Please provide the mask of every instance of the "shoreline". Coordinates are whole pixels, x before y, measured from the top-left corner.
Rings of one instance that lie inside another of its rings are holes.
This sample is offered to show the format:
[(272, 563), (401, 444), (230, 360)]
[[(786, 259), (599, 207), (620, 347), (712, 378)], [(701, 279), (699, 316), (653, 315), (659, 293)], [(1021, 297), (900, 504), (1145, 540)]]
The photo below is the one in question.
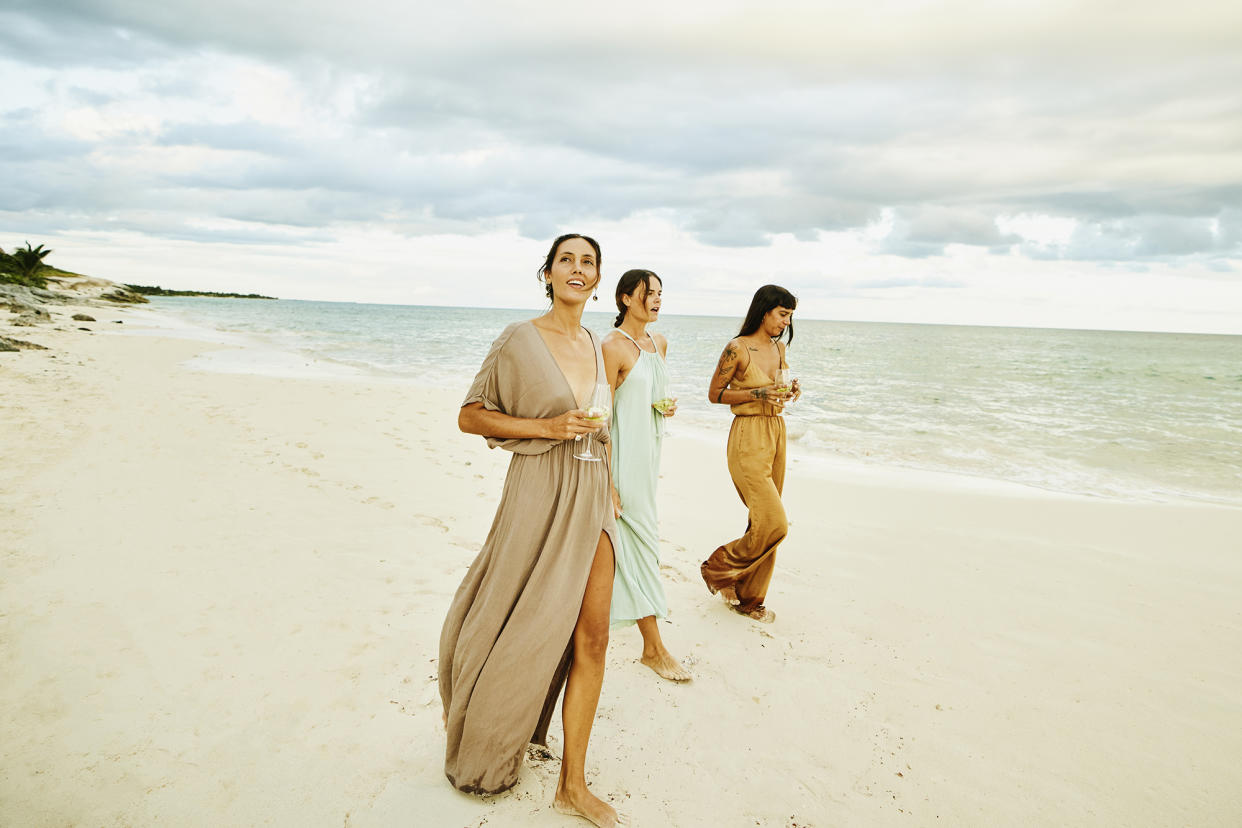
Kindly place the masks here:
[[(413, 383), (208, 373), (185, 364), (216, 345), (139, 330), (142, 310), (90, 308), (97, 331), (23, 329), (53, 350), (0, 355), (5, 397), (0, 443), (0, 667), (8, 678), (0, 690), (0, 821), (18, 824), (408, 824), (412, 814), (431, 825), (560, 825), (550, 806), (558, 760), (529, 759), (513, 792), (481, 799), (456, 793), (442, 777), (443, 745), (434, 664), (439, 627), (455, 586), (487, 534), (509, 457), (455, 430), (456, 397)], [(727, 476), (723, 446), (686, 435), (666, 441), (660, 493), (663, 572), (672, 616), (663, 633), (670, 650), (691, 662), (694, 682), (674, 687), (640, 665), (637, 632), (615, 630), (587, 768), (593, 788), (643, 825), (994, 825), (1234, 824), (1242, 809), (1242, 672), (1240, 509), (1194, 503), (1135, 503), (1074, 496), (1009, 494), (916, 476), (789, 466), (785, 500), (792, 522), (767, 602), (779, 616), (769, 627), (733, 615), (703, 589), (697, 563), (744, 527), (746, 515)]]
[[(790, 437), (790, 464), (803, 463), (803, 471), (825, 480), (847, 475), (859, 482), (874, 481), (875, 485), (925, 486), (1034, 497), (1083, 498), (1094, 501), (1146, 504), (1197, 504), (1242, 510), (1242, 501), (1224, 500), (1206, 493), (1178, 491), (1086, 491), (968, 471), (947, 469), (853, 456), (824, 447), (811, 446)], [(291, 349), (263, 334), (223, 330), (203, 324), (177, 312), (155, 305), (137, 311), (146, 315), (152, 327), (150, 335), (159, 336), (166, 326), (172, 336), (221, 345), (193, 356), (186, 367), (209, 372), (313, 380), (318, 379), (418, 386), (419, 380), (414, 375), (388, 371), (374, 365), (336, 358), (306, 349)], [(725, 440), (732, 417), (722, 408), (717, 421), (709, 426), (700, 419), (691, 423), (674, 419), (677, 440), (683, 437), (713, 444)], [(447, 397), (463, 396), (470, 381), (457, 380)], [(805, 430), (806, 422), (791, 421), (791, 433)]]

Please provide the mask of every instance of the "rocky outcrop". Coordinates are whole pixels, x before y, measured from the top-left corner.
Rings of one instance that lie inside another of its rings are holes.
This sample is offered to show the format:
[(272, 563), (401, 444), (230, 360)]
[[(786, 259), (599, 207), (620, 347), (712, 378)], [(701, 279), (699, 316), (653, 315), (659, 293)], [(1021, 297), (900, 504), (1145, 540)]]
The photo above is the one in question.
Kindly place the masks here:
[(106, 300), (111, 302), (127, 304), (137, 304), (148, 303), (149, 301), (146, 297), (127, 288), (118, 286), (114, 289), (99, 295), (100, 299)]
[(48, 350), (45, 346), (33, 343), (27, 341), (0, 336), (0, 352), (9, 352), (23, 350)]
[(51, 321), (50, 313), (42, 307), (44, 300), (30, 288), (25, 286), (8, 284), (0, 284), (0, 307), (4, 307), (18, 315), (11, 320), (11, 324), (21, 327), (30, 327), (42, 323), (47, 323)]
[(15, 313), (23, 313), (33, 311), (43, 311), (39, 306), (44, 303), (43, 297), (37, 295), (32, 288), (20, 285), (0, 283), (0, 307), (4, 307)]
[[(147, 299), (124, 286), (109, 281), (56, 270), (56, 275), (47, 277), (49, 290), (8, 283), (0, 283), (0, 310), (6, 309), (14, 315), (7, 319), (10, 326), (20, 328), (51, 324), (56, 320), (47, 308), (58, 305), (101, 306), (111, 303), (133, 304), (146, 303)], [(72, 315), (73, 322), (97, 322), (93, 316), (79, 312)], [(17, 347), (4, 347), (5, 351), (15, 351)], [(59, 312), (56, 317), (65, 322)], [(26, 343), (31, 348), (42, 347)], [(84, 327), (79, 330), (91, 330)]]

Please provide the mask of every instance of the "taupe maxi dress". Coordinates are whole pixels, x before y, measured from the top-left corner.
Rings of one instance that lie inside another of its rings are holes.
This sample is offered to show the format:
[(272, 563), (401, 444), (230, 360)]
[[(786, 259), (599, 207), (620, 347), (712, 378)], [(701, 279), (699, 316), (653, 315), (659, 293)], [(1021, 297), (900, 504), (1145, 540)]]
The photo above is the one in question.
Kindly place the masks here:
[[(569, 440), (487, 438), (487, 444), (513, 452), (500, 502), (487, 540), (455, 594), (442, 630), (439, 657), (439, 686), (447, 721), (446, 776), (455, 787), (470, 793), (497, 793), (515, 784), (528, 743), (546, 744), (547, 729), (570, 666), (573, 634), (601, 530), (616, 544), (608, 463), (580, 461), (572, 457), (579, 443)], [(552, 418), (578, 406), (573, 392), (535, 326), (529, 321), (509, 325), (494, 342), (462, 406), (480, 401), (487, 409), (522, 418)], [(592, 333), (598, 380), (605, 376), (599, 342)], [(607, 428), (596, 436), (607, 442)]]

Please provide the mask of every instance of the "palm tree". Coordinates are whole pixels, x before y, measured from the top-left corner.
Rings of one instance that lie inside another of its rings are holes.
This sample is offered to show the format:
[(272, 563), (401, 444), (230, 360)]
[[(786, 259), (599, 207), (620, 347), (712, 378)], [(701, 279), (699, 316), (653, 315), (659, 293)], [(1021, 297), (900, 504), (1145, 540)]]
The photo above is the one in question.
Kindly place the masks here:
[(15, 248), (10, 257), (17, 266), (17, 275), (20, 282), (35, 287), (46, 287), (46, 280), (37, 274), (47, 266), (42, 260), (53, 251), (49, 249), (45, 249), (41, 243), (38, 247), (32, 248), (27, 240), (25, 248)]

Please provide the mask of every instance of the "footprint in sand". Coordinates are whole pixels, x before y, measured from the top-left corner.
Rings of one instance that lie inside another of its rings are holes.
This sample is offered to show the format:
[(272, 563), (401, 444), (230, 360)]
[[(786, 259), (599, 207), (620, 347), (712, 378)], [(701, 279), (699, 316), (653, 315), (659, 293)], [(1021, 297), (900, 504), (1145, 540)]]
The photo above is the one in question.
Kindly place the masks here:
[(445, 533), (449, 532), (449, 527), (441, 520), (433, 516), (422, 514), (415, 514), (414, 517), (417, 518), (425, 525), (433, 526)]
[(686, 572), (679, 567), (670, 564), (662, 563), (659, 566), (660, 573), (671, 581), (682, 583), (686, 582), (690, 579)]

